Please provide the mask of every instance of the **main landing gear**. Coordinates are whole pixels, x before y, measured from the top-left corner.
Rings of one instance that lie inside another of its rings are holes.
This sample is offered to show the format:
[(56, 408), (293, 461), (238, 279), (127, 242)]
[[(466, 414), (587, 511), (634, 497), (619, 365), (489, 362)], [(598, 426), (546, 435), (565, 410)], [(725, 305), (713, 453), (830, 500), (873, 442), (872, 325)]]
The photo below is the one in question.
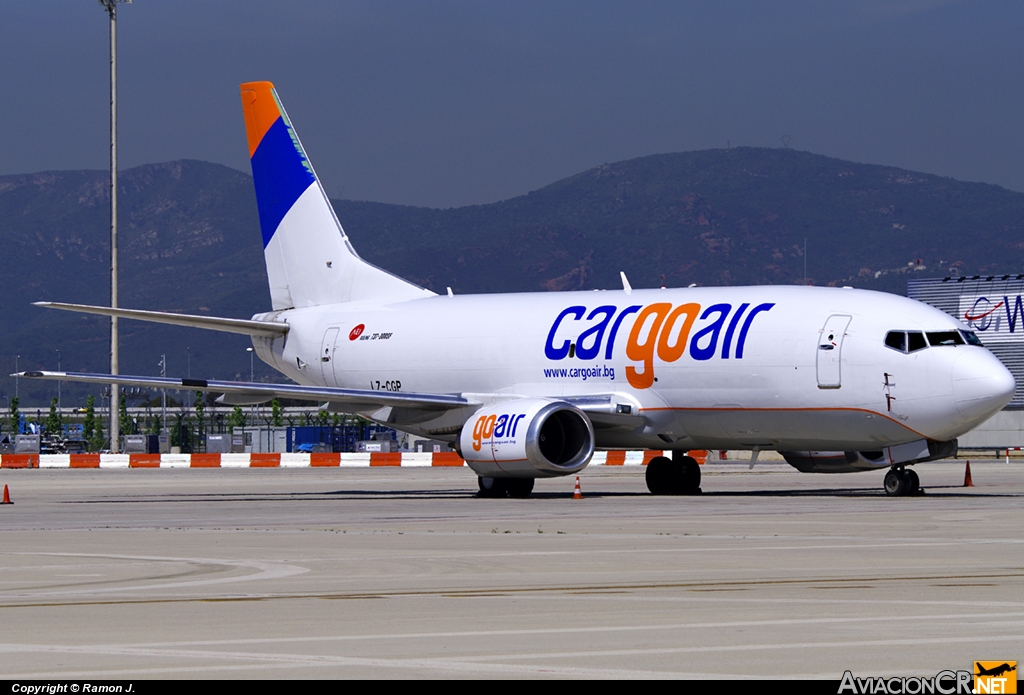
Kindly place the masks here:
[(887, 495), (894, 496), (916, 495), (923, 494), (923, 490), (920, 486), (920, 481), (917, 473), (913, 470), (898, 466), (893, 466), (886, 474), (884, 480), (884, 488)]
[(700, 482), (701, 476), (700, 467), (696, 460), (688, 456), (681, 456), (677, 459), (660, 456), (652, 459), (647, 463), (645, 476), (649, 491), (655, 495), (684, 495), (701, 494)]
[(479, 476), (478, 480), (479, 488), (478, 496), (484, 498), (503, 498), (507, 496), (514, 498), (527, 498), (533, 490), (535, 480), (531, 478), (496, 478)]

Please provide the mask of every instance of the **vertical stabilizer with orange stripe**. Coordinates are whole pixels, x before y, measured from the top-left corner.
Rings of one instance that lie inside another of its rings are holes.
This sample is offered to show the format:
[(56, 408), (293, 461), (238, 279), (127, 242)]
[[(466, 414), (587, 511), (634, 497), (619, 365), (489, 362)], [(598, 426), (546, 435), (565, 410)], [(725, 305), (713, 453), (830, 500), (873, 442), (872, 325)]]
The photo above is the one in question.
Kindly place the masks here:
[(271, 82), (252, 82), (241, 85), (241, 95), (273, 308), (277, 310), (362, 300), (398, 301), (429, 296), (434, 294), (365, 262), (355, 252), (348, 240), (292, 126)]

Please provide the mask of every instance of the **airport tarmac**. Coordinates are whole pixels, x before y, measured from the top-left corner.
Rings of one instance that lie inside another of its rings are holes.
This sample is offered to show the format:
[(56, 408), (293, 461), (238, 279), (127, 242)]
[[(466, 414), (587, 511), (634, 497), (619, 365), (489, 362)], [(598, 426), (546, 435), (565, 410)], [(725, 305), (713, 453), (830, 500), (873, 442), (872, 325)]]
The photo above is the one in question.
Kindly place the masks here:
[(0, 507), (0, 670), (8, 679), (277, 678), (839, 678), (846, 669), (858, 676), (931, 676), (944, 669), (971, 669), (973, 660), (1024, 660), (1024, 464), (972, 461), (973, 488), (963, 488), (963, 460), (920, 465), (923, 497), (888, 498), (881, 490), (883, 472), (842, 475), (804, 475), (782, 464), (713, 463), (705, 466), (701, 497), (654, 497), (646, 493), (642, 467), (590, 467), (581, 477), (584, 500), (572, 500), (574, 478), (541, 480), (531, 499), (478, 500), (471, 471), (448, 468), (124, 470), (0, 470), (0, 485), (9, 484), (14, 505)]

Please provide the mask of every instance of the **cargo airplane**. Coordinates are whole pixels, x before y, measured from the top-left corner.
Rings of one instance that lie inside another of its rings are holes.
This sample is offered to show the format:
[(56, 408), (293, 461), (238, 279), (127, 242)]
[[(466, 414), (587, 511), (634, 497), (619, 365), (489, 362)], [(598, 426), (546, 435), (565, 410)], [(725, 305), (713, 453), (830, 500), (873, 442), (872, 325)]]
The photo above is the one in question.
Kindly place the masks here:
[(623, 274), (622, 289), (579, 292), (470, 295), (436, 294), (361, 260), (340, 224), (272, 84), (255, 82), (240, 87), (273, 310), (247, 320), (45, 302), (46, 307), (250, 335), (258, 357), (296, 383), (275, 384), (61, 372), (25, 372), (24, 377), (218, 392), (226, 404), (251, 404), (279, 397), (322, 402), (328, 411), (352, 413), (415, 435), (450, 442), (478, 476), (480, 495), (523, 497), (531, 493), (536, 478), (576, 474), (587, 465), (596, 449), (663, 449), (672, 454), (652, 459), (645, 470), (648, 487), (656, 495), (700, 492), (700, 469), (688, 450), (721, 449), (758, 451), (775, 450), (801, 472), (835, 473), (885, 469), (884, 490), (893, 496), (917, 492), (920, 479), (909, 466), (955, 454), (959, 437), (1007, 405), (1016, 387), (1013, 377), (966, 325), (930, 306), (895, 295), (845, 288), (774, 286), (633, 290)]

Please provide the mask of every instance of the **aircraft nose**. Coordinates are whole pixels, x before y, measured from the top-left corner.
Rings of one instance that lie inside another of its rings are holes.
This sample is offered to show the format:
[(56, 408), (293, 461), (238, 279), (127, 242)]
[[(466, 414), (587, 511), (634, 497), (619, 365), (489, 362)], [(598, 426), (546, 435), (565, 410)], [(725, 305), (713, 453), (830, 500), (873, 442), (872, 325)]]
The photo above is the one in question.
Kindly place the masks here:
[(1015, 379), (1009, 371), (991, 352), (981, 349), (967, 349), (953, 362), (952, 373), (952, 389), (956, 405), (963, 418), (978, 424), (989, 418), (1008, 404), (1014, 395), (1016, 386)]

